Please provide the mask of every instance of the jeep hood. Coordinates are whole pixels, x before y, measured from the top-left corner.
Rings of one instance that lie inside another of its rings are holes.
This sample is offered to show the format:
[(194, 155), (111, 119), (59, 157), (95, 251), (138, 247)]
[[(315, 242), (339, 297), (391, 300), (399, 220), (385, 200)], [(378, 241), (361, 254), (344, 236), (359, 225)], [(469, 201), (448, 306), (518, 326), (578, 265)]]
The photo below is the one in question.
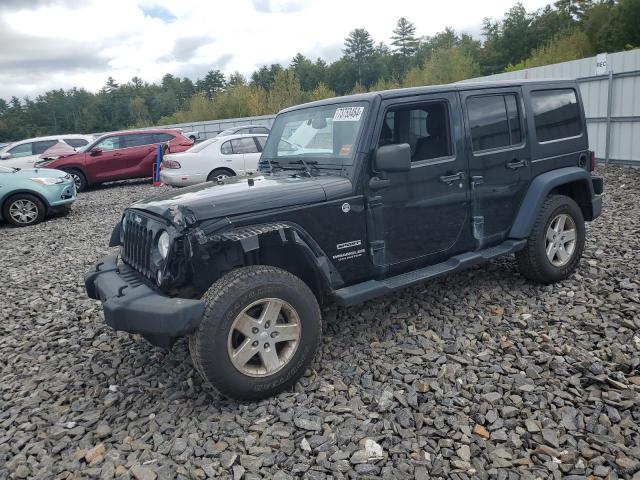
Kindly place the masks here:
[(235, 177), (227, 178), (224, 184), (209, 182), (171, 191), (133, 203), (130, 207), (152, 213), (164, 217), (176, 224), (193, 223), (200, 221), (232, 216), (284, 207), (312, 204), (351, 194), (352, 186), (349, 179), (341, 176), (327, 176), (303, 177), (296, 175), (278, 173), (271, 175), (255, 175), (248, 177)]

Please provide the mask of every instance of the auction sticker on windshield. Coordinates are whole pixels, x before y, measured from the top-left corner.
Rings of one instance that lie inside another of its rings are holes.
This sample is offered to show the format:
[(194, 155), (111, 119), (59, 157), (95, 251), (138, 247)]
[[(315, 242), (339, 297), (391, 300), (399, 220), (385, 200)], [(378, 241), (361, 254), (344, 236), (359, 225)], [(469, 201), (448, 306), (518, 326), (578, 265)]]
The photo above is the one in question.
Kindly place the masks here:
[(359, 121), (361, 117), (365, 107), (359, 106), (357, 107), (341, 107), (336, 109), (333, 119), (334, 122), (341, 121)]

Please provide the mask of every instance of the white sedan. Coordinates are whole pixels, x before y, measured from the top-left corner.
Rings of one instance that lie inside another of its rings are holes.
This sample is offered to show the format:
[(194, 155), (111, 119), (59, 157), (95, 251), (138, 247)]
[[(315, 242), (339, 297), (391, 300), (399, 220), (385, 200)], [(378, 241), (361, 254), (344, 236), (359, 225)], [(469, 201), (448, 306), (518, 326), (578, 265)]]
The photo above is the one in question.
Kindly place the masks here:
[(168, 154), (164, 156), (160, 175), (162, 183), (174, 186), (188, 186), (208, 181), (221, 180), (230, 176), (246, 174), (257, 171), (260, 155), (267, 138), (266, 134), (245, 134), (241, 135), (234, 135), (221, 138), (216, 137), (202, 142), (181, 153)]

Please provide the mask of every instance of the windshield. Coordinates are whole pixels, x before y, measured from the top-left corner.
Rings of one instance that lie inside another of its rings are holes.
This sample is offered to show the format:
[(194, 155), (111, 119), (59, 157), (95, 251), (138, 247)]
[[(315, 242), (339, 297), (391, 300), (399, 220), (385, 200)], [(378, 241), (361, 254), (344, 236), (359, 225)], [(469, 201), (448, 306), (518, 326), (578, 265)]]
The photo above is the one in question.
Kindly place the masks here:
[(186, 150), (186, 152), (193, 153), (197, 153), (203, 150), (219, 140), (215, 138), (211, 139), (209, 139), (199, 143), (195, 144), (190, 148)]
[(276, 161), (280, 164), (285, 163), (301, 163), (299, 159), (321, 164), (351, 164), (368, 104), (364, 102), (350, 102), (340, 104), (326, 105), (296, 110), (279, 115), (276, 119), (264, 149), (262, 160)]

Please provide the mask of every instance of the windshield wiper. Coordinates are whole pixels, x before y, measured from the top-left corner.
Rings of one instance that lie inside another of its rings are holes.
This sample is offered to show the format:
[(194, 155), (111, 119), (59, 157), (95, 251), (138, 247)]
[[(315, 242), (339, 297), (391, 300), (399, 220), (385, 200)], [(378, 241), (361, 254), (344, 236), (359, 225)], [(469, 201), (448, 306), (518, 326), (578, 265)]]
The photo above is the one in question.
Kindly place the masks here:
[(309, 166), (311, 165), (317, 169), (316, 164), (317, 166), (318, 162), (314, 160), (309, 160), (305, 161), (302, 157), (299, 157), (299, 159), (294, 161), (289, 162), (295, 164), (302, 164), (304, 167), (305, 173), (311, 177), (312, 167)]
[(265, 159), (260, 161), (259, 164), (264, 165), (265, 163), (269, 165), (269, 173), (273, 173), (274, 172), (274, 168), (279, 168), (282, 170), (283, 168), (279, 163), (277, 160), (272, 160), (268, 158)]

